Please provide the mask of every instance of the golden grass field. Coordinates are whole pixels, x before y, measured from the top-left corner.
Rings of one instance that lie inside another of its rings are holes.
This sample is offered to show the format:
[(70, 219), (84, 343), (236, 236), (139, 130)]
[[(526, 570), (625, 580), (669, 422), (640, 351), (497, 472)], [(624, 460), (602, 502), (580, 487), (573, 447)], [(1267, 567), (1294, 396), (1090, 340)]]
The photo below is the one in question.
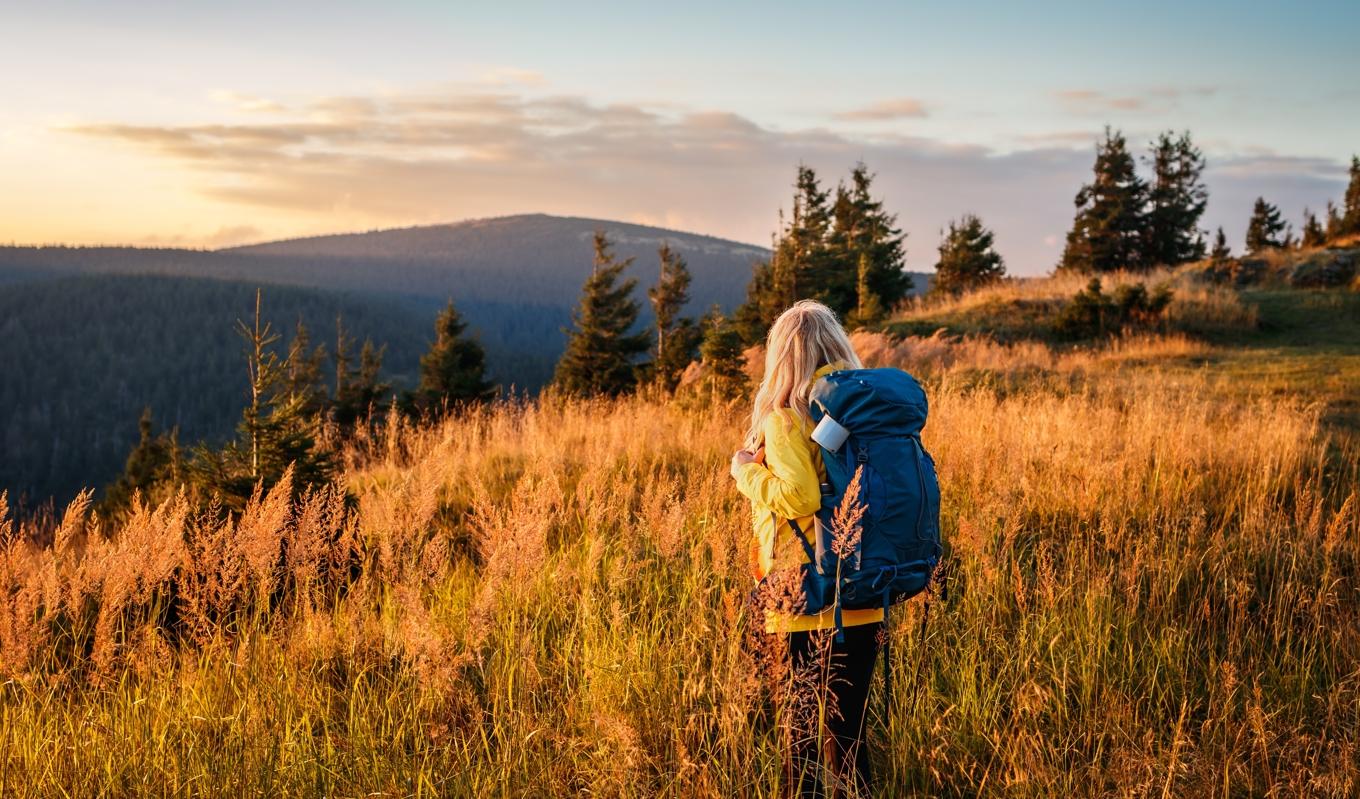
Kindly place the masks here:
[[(745, 409), (640, 398), (612, 402), (548, 400), (501, 405), (432, 426), (389, 425), (345, 445), (344, 486), (289, 502), (286, 485), (257, 500), (235, 523), (214, 524), (174, 499), (110, 527), (76, 501), (52, 531), (0, 523), (0, 796), (438, 796), (763, 797), (777, 795), (781, 714), (750, 646), (748, 511), (726, 473)], [(1175, 333), (1136, 336), (1096, 349), (1059, 350), (1042, 343), (857, 334), (856, 345), (871, 363), (901, 365), (923, 376), (933, 405), (924, 440), (939, 464), (949, 576), (948, 598), (934, 598), (923, 633), (921, 597), (894, 612), (893, 717), (872, 697), (870, 739), (882, 797), (1356, 797), (1360, 783), (1360, 442), (1323, 420), (1326, 400), (1302, 391), (1255, 393), (1199, 363), (1213, 360), (1218, 346)], [(1208, 294), (1203, 302), (1252, 321), (1254, 309)]]

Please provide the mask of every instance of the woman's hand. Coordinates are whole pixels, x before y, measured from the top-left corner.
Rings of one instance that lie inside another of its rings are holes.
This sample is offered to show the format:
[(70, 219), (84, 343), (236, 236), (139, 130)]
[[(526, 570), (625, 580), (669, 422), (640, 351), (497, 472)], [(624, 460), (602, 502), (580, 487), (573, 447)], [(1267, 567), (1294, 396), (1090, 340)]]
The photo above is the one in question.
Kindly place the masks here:
[(763, 446), (756, 451), (752, 452), (744, 449), (736, 451), (731, 459), (730, 472), (735, 479), (741, 467), (749, 463), (759, 463), (763, 461)]

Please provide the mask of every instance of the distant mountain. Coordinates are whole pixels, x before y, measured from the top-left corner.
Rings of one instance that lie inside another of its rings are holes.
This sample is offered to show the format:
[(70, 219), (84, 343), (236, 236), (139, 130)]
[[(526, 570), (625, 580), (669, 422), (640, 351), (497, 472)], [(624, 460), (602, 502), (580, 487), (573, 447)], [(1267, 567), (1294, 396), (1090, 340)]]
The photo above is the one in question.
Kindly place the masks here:
[(693, 308), (701, 310), (714, 303), (730, 308), (741, 301), (753, 264), (769, 255), (763, 248), (705, 236), (612, 221), (539, 215), (526, 215), (449, 224), (305, 238), (213, 251), (127, 248), (0, 248), (0, 283), (46, 276), (99, 273), (134, 273), (216, 278), (445, 299), (573, 306), (592, 265), (592, 233), (599, 228), (607, 231), (619, 256), (637, 258), (629, 274), (639, 279), (640, 290), (654, 281), (658, 266), (655, 251), (664, 241), (686, 258), (693, 276)]

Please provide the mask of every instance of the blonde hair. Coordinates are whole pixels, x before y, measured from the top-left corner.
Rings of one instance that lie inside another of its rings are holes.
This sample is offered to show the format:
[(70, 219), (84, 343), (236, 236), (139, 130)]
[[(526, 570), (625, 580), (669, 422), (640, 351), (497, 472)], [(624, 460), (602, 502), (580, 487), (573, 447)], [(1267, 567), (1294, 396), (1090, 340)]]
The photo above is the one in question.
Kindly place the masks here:
[(862, 368), (861, 363), (835, 313), (823, 303), (802, 299), (781, 314), (771, 327), (767, 338), (764, 374), (755, 398), (750, 427), (746, 437), (747, 448), (753, 450), (763, 443), (762, 427), (767, 416), (777, 408), (791, 408), (803, 419), (808, 419), (811, 382), (817, 369), (836, 362), (844, 362), (848, 368)]

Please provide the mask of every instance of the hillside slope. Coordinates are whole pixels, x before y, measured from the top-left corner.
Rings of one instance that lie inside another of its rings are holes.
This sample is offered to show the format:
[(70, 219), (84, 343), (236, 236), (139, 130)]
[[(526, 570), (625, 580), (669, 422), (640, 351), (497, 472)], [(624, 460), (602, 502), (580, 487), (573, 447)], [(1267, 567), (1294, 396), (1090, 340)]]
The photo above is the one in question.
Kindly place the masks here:
[(769, 255), (763, 248), (709, 237), (603, 220), (529, 215), (449, 224), (297, 239), (215, 251), (128, 248), (0, 247), (0, 283), (48, 276), (97, 273), (177, 275), (320, 287), (361, 292), (397, 293), (435, 299), (475, 300), (572, 306), (592, 265), (592, 233), (603, 228), (615, 242), (617, 256), (637, 258), (629, 274), (639, 279), (640, 290), (655, 281), (657, 248), (664, 240), (684, 255), (693, 274), (692, 307), (701, 310), (715, 303), (729, 308), (742, 300), (753, 264)]
[[(247, 400), (247, 377), (236, 319), (249, 319), (254, 307), (254, 284), (162, 276), (72, 276), (0, 289), (0, 447), (0, 492), (9, 491), (12, 503), (35, 504), (53, 496), (61, 504), (83, 487), (102, 487), (117, 476), (137, 438), (137, 419), (143, 407), (151, 406), (158, 428), (179, 427), (181, 444), (223, 440), (231, 433)], [(433, 332), (434, 304), (379, 299), (304, 288), (275, 286), (264, 292), (263, 314), (287, 343), (299, 318), (310, 327), (312, 342), (333, 353), (336, 317), (342, 315), (346, 331), (361, 342), (366, 336), (386, 344), (385, 370), (389, 379), (410, 384)], [(494, 347), (491, 353), (502, 360), (510, 357)]]

